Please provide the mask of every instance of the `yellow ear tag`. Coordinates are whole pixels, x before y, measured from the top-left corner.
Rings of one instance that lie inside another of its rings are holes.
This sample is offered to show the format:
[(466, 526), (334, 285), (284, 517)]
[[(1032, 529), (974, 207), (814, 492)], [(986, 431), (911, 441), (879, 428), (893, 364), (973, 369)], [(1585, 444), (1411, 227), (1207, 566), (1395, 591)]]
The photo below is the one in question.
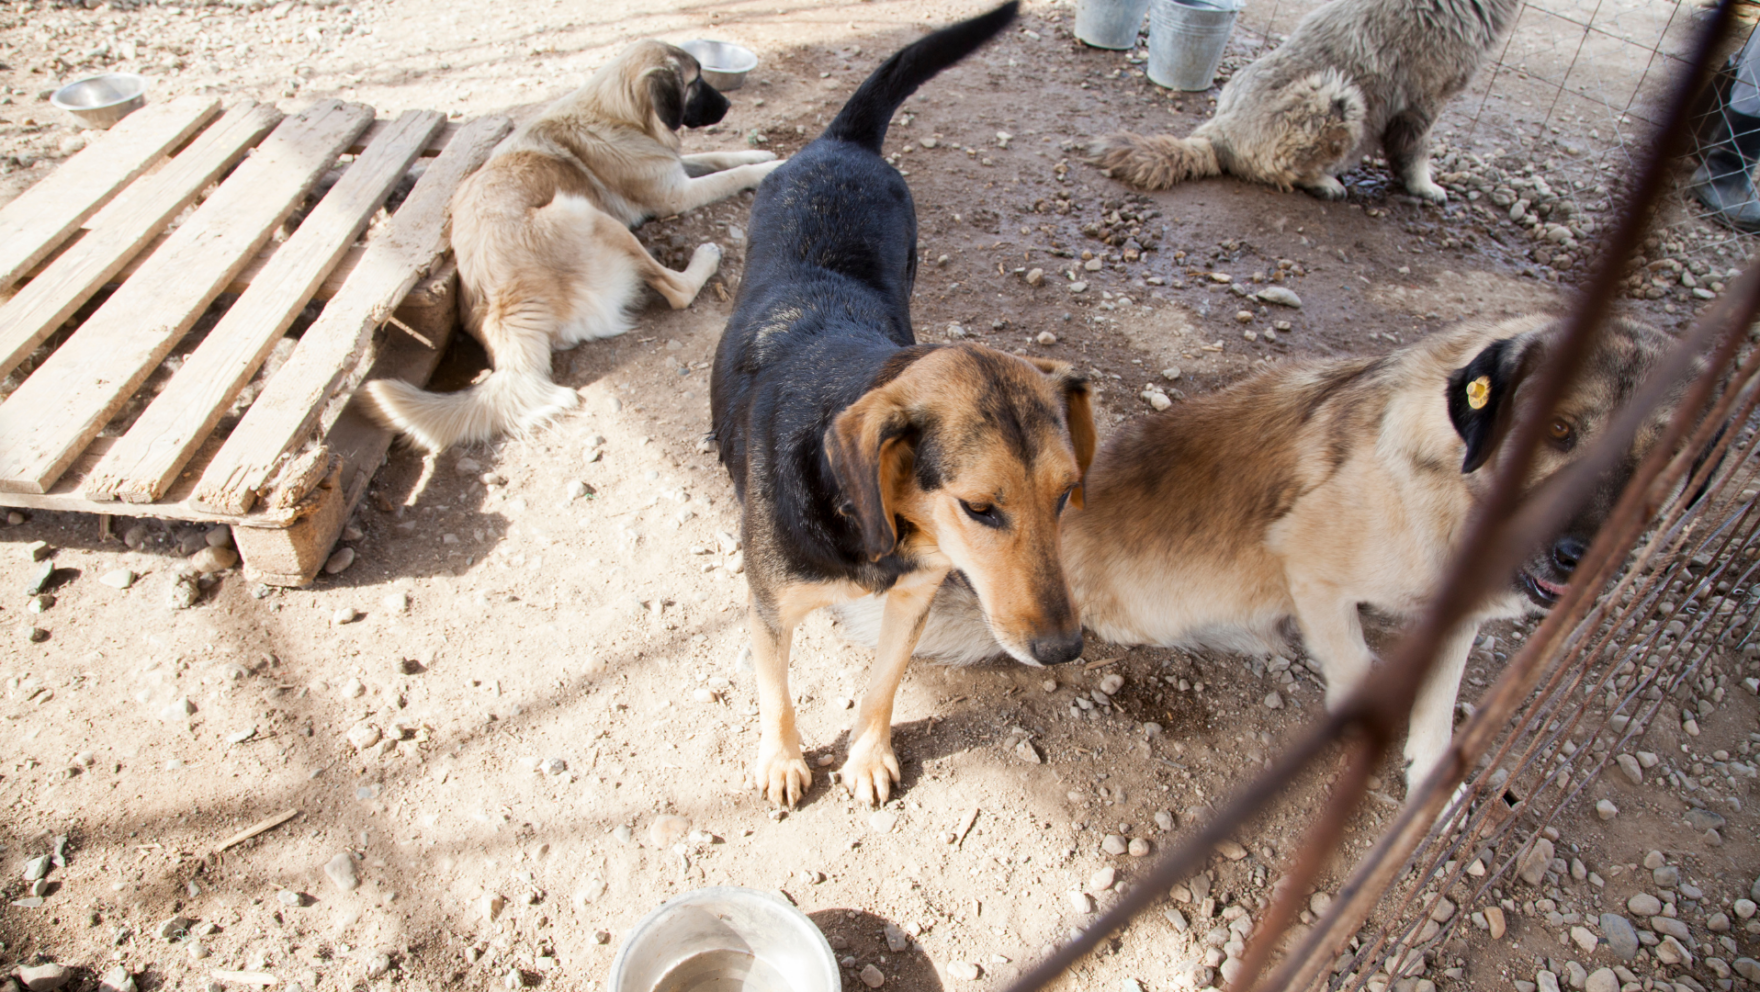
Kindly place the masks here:
[(1469, 382), (1466, 388), (1467, 401), (1470, 408), (1474, 410), (1483, 409), (1488, 403), (1490, 392), (1489, 376), (1481, 376)]

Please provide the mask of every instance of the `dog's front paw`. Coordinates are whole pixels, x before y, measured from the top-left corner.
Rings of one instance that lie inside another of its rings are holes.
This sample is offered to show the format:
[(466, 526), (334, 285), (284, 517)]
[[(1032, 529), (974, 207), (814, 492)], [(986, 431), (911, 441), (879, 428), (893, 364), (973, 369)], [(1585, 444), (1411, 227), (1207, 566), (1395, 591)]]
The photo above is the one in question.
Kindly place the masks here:
[(1438, 205), (1445, 204), (1448, 199), (1447, 193), (1443, 188), (1426, 179), (1423, 183), (1409, 184), (1406, 191), (1413, 196)]
[(838, 773), (839, 780), (848, 788), (859, 802), (878, 807), (890, 798), (893, 783), (901, 781), (901, 768), (889, 741), (883, 740), (859, 741)]
[(749, 772), (748, 783), (756, 787), (772, 805), (793, 808), (805, 794), (812, 781), (812, 774), (798, 746), (762, 745), (757, 759)]
[(705, 268), (712, 272), (719, 266), (723, 256), (723, 249), (717, 243), (709, 242), (698, 245), (689, 264), (690, 269)]
[(778, 160), (778, 156), (775, 152), (766, 150), (756, 150), (745, 153), (746, 160), (749, 164), (753, 164), (769, 162)]
[(1332, 201), (1345, 199), (1347, 193), (1346, 187), (1336, 178), (1328, 175), (1324, 175), (1316, 179), (1300, 184), (1306, 191), (1320, 199)]

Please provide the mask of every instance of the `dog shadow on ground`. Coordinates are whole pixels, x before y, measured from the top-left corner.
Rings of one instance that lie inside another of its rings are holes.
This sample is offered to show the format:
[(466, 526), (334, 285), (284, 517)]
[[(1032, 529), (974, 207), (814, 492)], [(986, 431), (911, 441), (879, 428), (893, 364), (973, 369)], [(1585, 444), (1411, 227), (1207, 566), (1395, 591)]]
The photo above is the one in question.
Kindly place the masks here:
[[(870, 912), (851, 909), (827, 909), (810, 913), (809, 917), (826, 937), (841, 965), (846, 960), (871, 964), (882, 972), (886, 986), (920, 992), (941, 992), (944, 987), (935, 964), (919, 943), (897, 923)], [(846, 987), (861, 987), (860, 968), (844, 966)]]

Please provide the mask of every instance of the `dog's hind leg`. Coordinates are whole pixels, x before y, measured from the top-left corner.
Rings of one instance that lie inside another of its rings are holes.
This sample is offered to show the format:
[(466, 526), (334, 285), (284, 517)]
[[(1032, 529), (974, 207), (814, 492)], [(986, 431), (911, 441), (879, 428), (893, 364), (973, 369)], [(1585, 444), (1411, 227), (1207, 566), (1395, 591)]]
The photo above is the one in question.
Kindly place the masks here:
[(896, 692), (926, 621), (937, 590), (947, 573), (943, 572), (916, 572), (904, 577), (885, 594), (876, 661), (858, 711), (847, 759), (837, 775), (859, 802), (876, 806), (887, 802), (893, 783), (901, 781), (901, 769), (891, 744), (891, 722)]
[(772, 151), (737, 151), (735, 152), (710, 152), (681, 155), (680, 158), (687, 175), (693, 178), (704, 176), (743, 165), (757, 164), (777, 160), (777, 155)]
[(663, 297), (673, 309), (680, 309), (689, 306), (718, 267), (722, 256), (721, 247), (712, 243), (705, 243), (696, 249), (690, 262), (682, 272), (669, 269), (653, 258), (632, 231), (607, 215), (600, 224), (598, 233), (606, 246), (623, 253), (634, 263), (637, 275)]
[(1453, 734), (1453, 717), (1459, 685), (1479, 625), (1474, 623), (1452, 633), (1442, 644), (1414, 703), (1405, 747), (1407, 796), (1408, 801), (1442, 760), (1451, 742)]
[(1430, 168), (1429, 135), (1431, 124), (1430, 116), (1409, 107), (1393, 117), (1383, 131), (1382, 140), (1391, 167), (1411, 195), (1439, 204), (1446, 202), (1447, 193), (1432, 181)]

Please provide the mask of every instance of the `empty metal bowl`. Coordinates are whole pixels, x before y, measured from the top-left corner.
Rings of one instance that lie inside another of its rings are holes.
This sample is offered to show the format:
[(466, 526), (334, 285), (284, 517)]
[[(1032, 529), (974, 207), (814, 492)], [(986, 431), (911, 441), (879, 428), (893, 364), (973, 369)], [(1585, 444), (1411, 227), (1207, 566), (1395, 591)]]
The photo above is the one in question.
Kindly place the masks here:
[(624, 940), (612, 964), (608, 992), (833, 992), (843, 990), (837, 964), (828, 942), (810, 919), (777, 895), (740, 887), (711, 887), (690, 892), (670, 900), (643, 918)]
[(726, 91), (737, 89), (743, 86), (747, 75), (757, 64), (756, 54), (740, 45), (727, 42), (708, 40), (691, 40), (679, 46), (697, 59), (702, 70), (702, 78), (717, 90)]
[(105, 73), (78, 79), (59, 88), (50, 96), (53, 105), (74, 115), (90, 126), (107, 129), (145, 104), (145, 81), (141, 76), (125, 73)]

